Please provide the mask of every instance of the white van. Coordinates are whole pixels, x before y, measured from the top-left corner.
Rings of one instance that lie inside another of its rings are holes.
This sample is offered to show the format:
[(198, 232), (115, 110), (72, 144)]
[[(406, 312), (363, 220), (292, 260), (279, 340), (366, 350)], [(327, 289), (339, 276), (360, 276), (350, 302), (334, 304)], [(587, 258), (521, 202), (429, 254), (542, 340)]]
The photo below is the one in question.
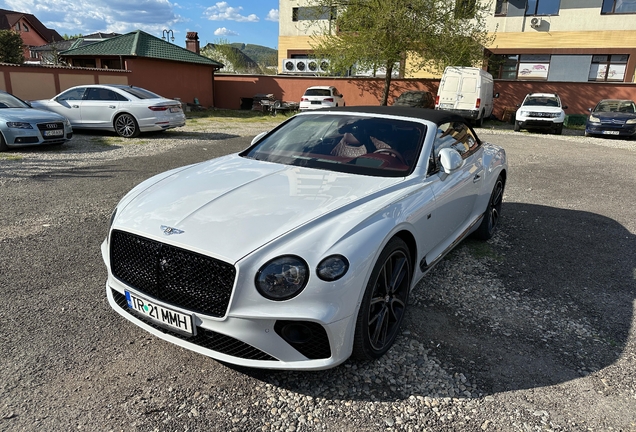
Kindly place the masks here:
[(441, 79), (435, 103), (435, 109), (441, 109), (453, 112), (463, 117), (474, 121), (477, 126), (481, 126), (484, 119), (491, 116), (493, 109), (493, 98), (499, 96), (493, 94), (493, 78), (491, 74), (484, 70), (472, 67), (447, 67)]

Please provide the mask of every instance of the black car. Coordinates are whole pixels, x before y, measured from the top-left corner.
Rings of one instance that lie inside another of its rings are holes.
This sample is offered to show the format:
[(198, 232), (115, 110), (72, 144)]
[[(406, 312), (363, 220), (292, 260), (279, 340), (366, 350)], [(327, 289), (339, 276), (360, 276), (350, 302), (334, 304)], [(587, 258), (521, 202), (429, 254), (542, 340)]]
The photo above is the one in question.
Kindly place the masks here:
[(595, 108), (590, 109), (590, 115), (586, 123), (585, 132), (585, 136), (598, 135), (607, 135), (632, 137), (636, 136), (636, 106), (635, 102), (631, 100), (607, 99), (599, 101)]

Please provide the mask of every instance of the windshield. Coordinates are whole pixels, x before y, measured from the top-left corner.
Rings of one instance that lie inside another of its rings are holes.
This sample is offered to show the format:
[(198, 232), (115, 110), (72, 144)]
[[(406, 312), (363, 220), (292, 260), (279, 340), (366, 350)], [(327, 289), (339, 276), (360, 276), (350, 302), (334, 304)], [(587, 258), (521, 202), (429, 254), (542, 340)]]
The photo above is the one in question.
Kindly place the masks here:
[(530, 96), (524, 101), (523, 105), (534, 106), (560, 107), (559, 100), (555, 97), (544, 97)]
[(592, 112), (617, 112), (632, 113), (636, 113), (636, 108), (634, 102), (630, 100), (605, 100), (598, 103)]
[(364, 117), (359, 115), (329, 113), (331, 114), (320, 114), (298, 115), (282, 125), (253, 146), (242, 153), (241, 156), (253, 159), (291, 165), (384, 177), (407, 176), (415, 167), (427, 126), (417, 122), (393, 119)]
[(7, 93), (0, 92), (0, 108), (30, 108), (30, 106), (25, 102)]

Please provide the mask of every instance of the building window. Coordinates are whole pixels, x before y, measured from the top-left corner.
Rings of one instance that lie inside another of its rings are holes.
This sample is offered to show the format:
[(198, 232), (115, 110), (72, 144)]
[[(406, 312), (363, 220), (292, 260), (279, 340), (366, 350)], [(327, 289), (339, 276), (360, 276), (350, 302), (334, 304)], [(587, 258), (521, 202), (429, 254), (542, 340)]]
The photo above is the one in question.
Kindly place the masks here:
[(474, 18), (476, 10), (476, 0), (456, 0), (455, 17), (459, 19), (469, 19)]
[(292, 20), (293, 22), (309, 20), (309, 21), (316, 20), (335, 20), (337, 15), (337, 7), (293, 7), (292, 10)]
[(122, 69), (120, 60), (118, 59), (102, 59), (101, 62), (101, 67), (105, 69)]
[(39, 57), (37, 52), (32, 50), (29, 50), (29, 54), (31, 59), (38, 59), (38, 57)]
[(540, 15), (558, 15), (560, 6), (560, 0), (527, 0), (527, 3), (525, 15), (531, 15), (529, 16)]
[(526, 80), (547, 80), (551, 55), (520, 55), (517, 79)]
[(496, 79), (508, 79), (513, 80), (517, 78), (517, 73), (519, 61), (519, 55), (491, 55), (488, 60), (488, 72)]
[(622, 82), (624, 81), (626, 68), (629, 56), (627, 55), (593, 55), (588, 80), (589, 81), (599, 81)]
[(629, 13), (636, 13), (636, 0), (603, 0), (601, 14)]
[(29, 32), (29, 28), (26, 24), (22, 24), (22, 28), (24, 32)]
[(506, 16), (507, 14), (508, 4), (508, 0), (498, 0), (496, 1), (495, 12), (495, 16)]
[(19, 32), (21, 28), (20, 25), (19, 21), (18, 23), (15, 24), (14, 29)]

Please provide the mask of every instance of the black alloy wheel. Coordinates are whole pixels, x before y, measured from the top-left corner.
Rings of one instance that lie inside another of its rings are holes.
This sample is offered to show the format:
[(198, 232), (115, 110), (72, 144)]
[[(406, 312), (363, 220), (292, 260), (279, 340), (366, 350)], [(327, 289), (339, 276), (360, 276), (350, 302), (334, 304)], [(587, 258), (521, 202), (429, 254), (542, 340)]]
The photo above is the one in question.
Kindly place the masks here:
[(409, 250), (404, 241), (397, 237), (390, 240), (380, 255), (371, 274), (360, 308), (357, 319), (353, 350), (353, 357), (360, 360), (370, 360), (378, 358), (388, 351), (395, 341), (405, 314), (412, 276), (411, 262)]
[(500, 217), (504, 190), (504, 184), (501, 174), (497, 179), (489, 200), (487, 209), (484, 213), (482, 221), (478, 229), (474, 232), (474, 236), (483, 240), (487, 240), (492, 237), (498, 225)]

